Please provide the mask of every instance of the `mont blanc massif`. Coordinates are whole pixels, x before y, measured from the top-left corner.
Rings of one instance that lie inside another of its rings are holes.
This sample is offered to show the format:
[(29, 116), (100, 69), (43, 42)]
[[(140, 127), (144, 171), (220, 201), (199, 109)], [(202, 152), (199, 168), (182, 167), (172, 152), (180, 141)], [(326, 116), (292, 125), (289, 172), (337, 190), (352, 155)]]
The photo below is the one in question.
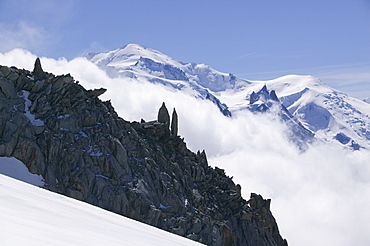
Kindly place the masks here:
[[(136, 44), (130, 44), (119, 49), (104, 53), (90, 53), (72, 60), (39, 58), (27, 51), (18, 49), (0, 55), (0, 174), (0, 209), (3, 215), (0, 236), (7, 245), (218, 245), (366, 245), (370, 240), (367, 230), (370, 213), (366, 207), (370, 199), (370, 105), (366, 102), (349, 96), (326, 85), (317, 78), (306, 75), (290, 75), (267, 81), (251, 81), (226, 73), (219, 72), (204, 64), (183, 63), (159, 52)], [(25, 181), (20, 182), (5, 176)]]

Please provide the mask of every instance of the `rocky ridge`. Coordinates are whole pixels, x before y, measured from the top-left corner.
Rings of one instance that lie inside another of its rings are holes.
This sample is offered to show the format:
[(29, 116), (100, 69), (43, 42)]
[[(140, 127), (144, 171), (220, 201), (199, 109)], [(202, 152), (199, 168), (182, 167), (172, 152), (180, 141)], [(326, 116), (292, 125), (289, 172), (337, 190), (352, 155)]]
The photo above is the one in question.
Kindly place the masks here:
[(128, 122), (119, 117), (109, 101), (102, 101), (98, 98), (106, 89), (86, 90), (68, 74), (59, 76), (47, 73), (42, 70), (40, 61), (36, 60), (34, 72), (0, 65), (0, 156), (14, 157), (22, 161), (32, 173), (42, 175), (45, 181), (45, 188), (89, 203), (177, 234), (210, 245), (287, 245), (286, 241), (280, 236), (278, 228), (269, 208), (271, 200), (264, 200), (260, 195), (252, 194), (248, 202), (241, 197), (241, 187), (233, 182), (222, 169), (213, 168), (208, 165), (205, 152), (194, 153), (187, 149), (185, 142), (177, 134), (178, 125), (176, 110), (172, 113), (172, 123), (168, 114), (153, 121)]

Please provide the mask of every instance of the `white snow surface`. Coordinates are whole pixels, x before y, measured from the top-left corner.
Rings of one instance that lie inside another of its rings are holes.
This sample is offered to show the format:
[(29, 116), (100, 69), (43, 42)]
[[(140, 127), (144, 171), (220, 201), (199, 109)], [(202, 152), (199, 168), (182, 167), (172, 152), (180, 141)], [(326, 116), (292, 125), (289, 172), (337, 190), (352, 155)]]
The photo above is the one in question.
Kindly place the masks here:
[(60, 246), (83, 245), (89, 246), (98, 245), (108, 245), (112, 246), (117, 245), (127, 245), (144, 246), (151, 245), (155, 246), (174, 245), (202, 245), (193, 241), (187, 239), (113, 213), (85, 203), (34, 186), (0, 174), (0, 212), (1, 216), (0, 225), (0, 231), (1, 245), (30, 246), (56, 245)]

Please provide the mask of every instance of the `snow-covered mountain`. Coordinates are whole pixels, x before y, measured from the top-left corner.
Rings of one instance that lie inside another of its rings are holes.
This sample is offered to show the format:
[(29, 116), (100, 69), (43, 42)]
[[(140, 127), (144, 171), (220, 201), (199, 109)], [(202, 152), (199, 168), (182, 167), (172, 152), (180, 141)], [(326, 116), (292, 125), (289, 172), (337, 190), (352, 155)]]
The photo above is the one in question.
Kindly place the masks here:
[(22, 179), (28, 182), (35, 183), (35, 175), (27, 172), (27, 167), (22, 163), (14, 158), (0, 157), (0, 196), (1, 200), (0, 205), (1, 218), (0, 225), (0, 234), (2, 245), (58, 245), (62, 246), (73, 245), (167, 245), (202, 245), (196, 242), (116, 214), (74, 199), (45, 190), (15, 179), (6, 176), (2, 174), (12, 172), (15, 178)]
[[(274, 114), (288, 126), (290, 130), (289, 135), (289, 139), (292, 141), (303, 150), (307, 148), (307, 143), (311, 142), (314, 136), (312, 132), (302, 125), (298, 118), (292, 115), (287, 109), (280, 101), (277, 96), (275, 90), (268, 91), (266, 84), (260, 90), (256, 92), (254, 91), (248, 96), (241, 101), (238, 105), (235, 105), (236, 109), (239, 105), (240, 108), (239, 111), (246, 110), (257, 113), (266, 113), (266, 112)], [(247, 104), (245, 104), (245, 101), (250, 102)], [(246, 105), (242, 106), (244, 104)]]
[(221, 73), (204, 64), (186, 63), (180, 62), (172, 58), (157, 51), (135, 44), (130, 44), (119, 49), (105, 53), (90, 53), (86, 55), (86, 58), (98, 65), (101, 69), (105, 70), (110, 77), (122, 77), (135, 78), (139, 80), (143, 80), (161, 84), (186, 92), (200, 98), (210, 100), (216, 104), (225, 116), (232, 116), (226, 105), (221, 102), (211, 91), (215, 92), (233, 88), (237, 88), (239, 84), (249, 83), (246, 80), (240, 79), (231, 74)]
[(272, 100), (278, 107), (283, 120), (288, 120), (297, 129), (293, 131), (300, 141), (310, 141), (312, 132), (317, 140), (339, 143), (356, 150), (360, 148), (370, 148), (370, 107), (368, 103), (348, 96), (344, 93), (331, 88), (313, 76), (290, 75), (268, 81), (250, 81), (239, 78), (231, 74), (219, 72), (204, 64), (186, 63), (181, 62), (159, 52), (136, 44), (130, 44), (119, 49), (105, 53), (89, 53), (85, 57), (107, 72), (110, 77), (131, 78), (160, 84), (171, 87), (199, 98), (212, 100), (224, 115), (229, 116), (247, 109), (254, 111), (261, 105), (260, 99), (267, 99), (259, 96), (259, 100), (250, 100), (256, 93), (264, 90), (269, 93), (273, 90), (277, 100)]
[(228, 106), (232, 112), (243, 110), (250, 107), (250, 97), (253, 97), (253, 91), (265, 86), (275, 92), (283, 106), (287, 109), (292, 116), (300, 121), (306, 128), (315, 133), (315, 138), (319, 140), (340, 143), (356, 150), (362, 147), (366, 148), (370, 148), (370, 109), (369, 104), (361, 100), (350, 97), (344, 93), (329, 87), (315, 77), (309, 76), (290, 75), (268, 81), (255, 81), (236, 90), (226, 90), (219, 93), (218, 96)]

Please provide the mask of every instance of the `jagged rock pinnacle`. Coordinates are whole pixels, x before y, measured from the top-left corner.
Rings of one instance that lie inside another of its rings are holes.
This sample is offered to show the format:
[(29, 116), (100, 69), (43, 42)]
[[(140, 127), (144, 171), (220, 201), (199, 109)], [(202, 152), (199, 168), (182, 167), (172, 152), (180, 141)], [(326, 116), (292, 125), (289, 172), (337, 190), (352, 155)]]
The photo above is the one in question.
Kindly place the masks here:
[(279, 100), (276, 94), (275, 90), (271, 90), (270, 95), (271, 99), (278, 102)]
[(43, 79), (45, 78), (45, 74), (41, 66), (41, 63), (39, 58), (37, 58), (35, 62), (34, 67), (33, 73), (35, 77), (39, 79)]
[(250, 96), (250, 104), (252, 104), (257, 101), (259, 100), (259, 95), (258, 95), (253, 91), (251, 95)]
[(171, 128), (171, 135), (177, 136), (178, 134), (178, 117), (175, 109), (174, 107), (172, 115)]
[(163, 123), (169, 126), (170, 121), (170, 117), (167, 109), (164, 102), (163, 101), (161, 108), (159, 109), (158, 116), (158, 122)]

